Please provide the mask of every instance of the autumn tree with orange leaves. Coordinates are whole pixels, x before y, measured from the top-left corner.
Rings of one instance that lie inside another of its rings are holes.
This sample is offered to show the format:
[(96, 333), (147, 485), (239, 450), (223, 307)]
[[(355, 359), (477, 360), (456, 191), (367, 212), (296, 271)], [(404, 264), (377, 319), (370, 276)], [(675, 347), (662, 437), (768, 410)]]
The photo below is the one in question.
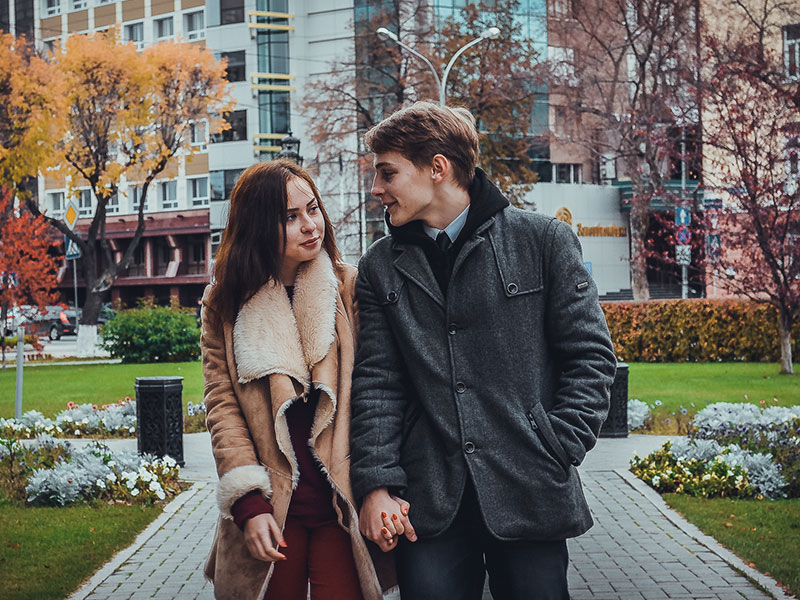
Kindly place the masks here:
[[(234, 105), (226, 90), (225, 63), (216, 60), (210, 51), (196, 44), (167, 42), (157, 44), (140, 51), (131, 43), (120, 43), (114, 32), (71, 36), (53, 54), (55, 79), (66, 91), (66, 133), (55, 149), (60, 175), (69, 179), (74, 187), (88, 184), (95, 199), (95, 210), (86, 237), (80, 237), (59, 220), (46, 216), (46, 220), (75, 242), (82, 250), (81, 265), (87, 291), (79, 332), (79, 346), (93, 344), (96, 338), (96, 324), (104, 296), (119, 275), (129, 266), (146, 227), (144, 210), (150, 185), (178, 156), (191, 154), (191, 123), (207, 121), (212, 135), (226, 127), (222, 114)], [(116, 259), (105, 230), (108, 201), (116, 194), (123, 175), (142, 181), (136, 232), (120, 259)], [(39, 207), (32, 200), (27, 204), (34, 215), (40, 215)]]
[(14, 209), (14, 202), (10, 193), (6, 192), (0, 195), (0, 347), (2, 347), (2, 364), (5, 369), (5, 326), (9, 308), (25, 304), (36, 306), (41, 310), (47, 305), (55, 302), (58, 294), (54, 292), (57, 283), (58, 266), (61, 261), (52, 250), (55, 243), (50, 226), (42, 216), (33, 216), (23, 207)]

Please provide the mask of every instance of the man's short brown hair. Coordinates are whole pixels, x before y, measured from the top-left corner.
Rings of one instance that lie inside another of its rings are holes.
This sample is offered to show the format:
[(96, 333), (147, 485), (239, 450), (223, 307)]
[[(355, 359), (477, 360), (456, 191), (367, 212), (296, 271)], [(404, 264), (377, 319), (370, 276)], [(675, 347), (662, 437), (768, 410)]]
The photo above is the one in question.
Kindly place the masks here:
[(448, 158), (452, 165), (456, 183), (464, 189), (468, 189), (473, 179), (478, 157), (479, 140), (473, 117), (467, 109), (445, 107), (426, 101), (420, 101), (400, 110), (371, 128), (365, 135), (365, 144), (374, 153), (397, 152), (410, 161), (419, 169), (431, 166), (434, 155), (440, 154)]

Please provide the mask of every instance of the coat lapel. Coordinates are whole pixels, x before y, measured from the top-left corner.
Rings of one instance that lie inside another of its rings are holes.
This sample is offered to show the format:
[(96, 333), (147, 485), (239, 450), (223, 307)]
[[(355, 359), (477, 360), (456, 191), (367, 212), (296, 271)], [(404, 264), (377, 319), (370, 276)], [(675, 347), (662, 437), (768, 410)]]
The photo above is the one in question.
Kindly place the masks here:
[(397, 247), (402, 251), (399, 257), (394, 261), (394, 265), (400, 272), (417, 285), (434, 300), (437, 304), (443, 308), (445, 304), (444, 297), (421, 247), (416, 245), (402, 245)]
[(245, 383), (276, 373), (287, 375), (301, 383), (307, 392), (309, 385), (311, 368), (325, 357), (334, 339), (336, 306), (338, 283), (329, 257), (323, 252), (314, 260), (301, 265), (295, 284), (294, 298), (291, 304), (283, 285), (272, 281), (264, 285), (239, 311), (233, 330), (233, 346), (239, 382)]

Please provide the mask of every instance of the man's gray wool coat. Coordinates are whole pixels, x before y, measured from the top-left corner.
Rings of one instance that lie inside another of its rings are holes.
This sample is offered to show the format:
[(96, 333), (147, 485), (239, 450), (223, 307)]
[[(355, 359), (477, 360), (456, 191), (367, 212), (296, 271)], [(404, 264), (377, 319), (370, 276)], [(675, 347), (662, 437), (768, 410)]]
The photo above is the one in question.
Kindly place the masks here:
[[(446, 295), (441, 292), (422, 248), (388, 235), (371, 246), (361, 259), (356, 286), (360, 319), (360, 330), (352, 393), (351, 480), (356, 499), (385, 485), (411, 503), (410, 518), (419, 536), (434, 536), (444, 531), (455, 518), (468, 475), (474, 483), (485, 525), (500, 540), (558, 540), (582, 534), (593, 525), (576, 468), (594, 444), (606, 415), (616, 362), (596, 287), (583, 264), (579, 242), (568, 224), (506, 205), (468, 234), (454, 262)], [(482, 194), (501, 195), (479, 170), (475, 179), (483, 177)]]

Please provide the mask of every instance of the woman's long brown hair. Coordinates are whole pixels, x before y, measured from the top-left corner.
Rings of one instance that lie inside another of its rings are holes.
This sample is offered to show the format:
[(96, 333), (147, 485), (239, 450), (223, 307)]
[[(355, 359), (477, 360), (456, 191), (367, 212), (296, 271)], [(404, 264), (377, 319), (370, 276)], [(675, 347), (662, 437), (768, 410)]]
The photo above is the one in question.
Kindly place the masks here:
[(325, 223), (323, 247), (337, 269), (341, 259), (334, 237), (333, 227), (320, 199), (319, 193), (310, 175), (296, 163), (283, 159), (255, 164), (245, 170), (240, 176), (232, 192), (228, 220), (217, 254), (214, 270), (215, 282), (209, 298), (209, 305), (224, 321), (233, 322), (240, 308), (268, 281), (280, 282), (280, 271), (285, 248), (287, 205), (287, 185), (292, 178), (299, 177), (308, 183), (319, 205)]

